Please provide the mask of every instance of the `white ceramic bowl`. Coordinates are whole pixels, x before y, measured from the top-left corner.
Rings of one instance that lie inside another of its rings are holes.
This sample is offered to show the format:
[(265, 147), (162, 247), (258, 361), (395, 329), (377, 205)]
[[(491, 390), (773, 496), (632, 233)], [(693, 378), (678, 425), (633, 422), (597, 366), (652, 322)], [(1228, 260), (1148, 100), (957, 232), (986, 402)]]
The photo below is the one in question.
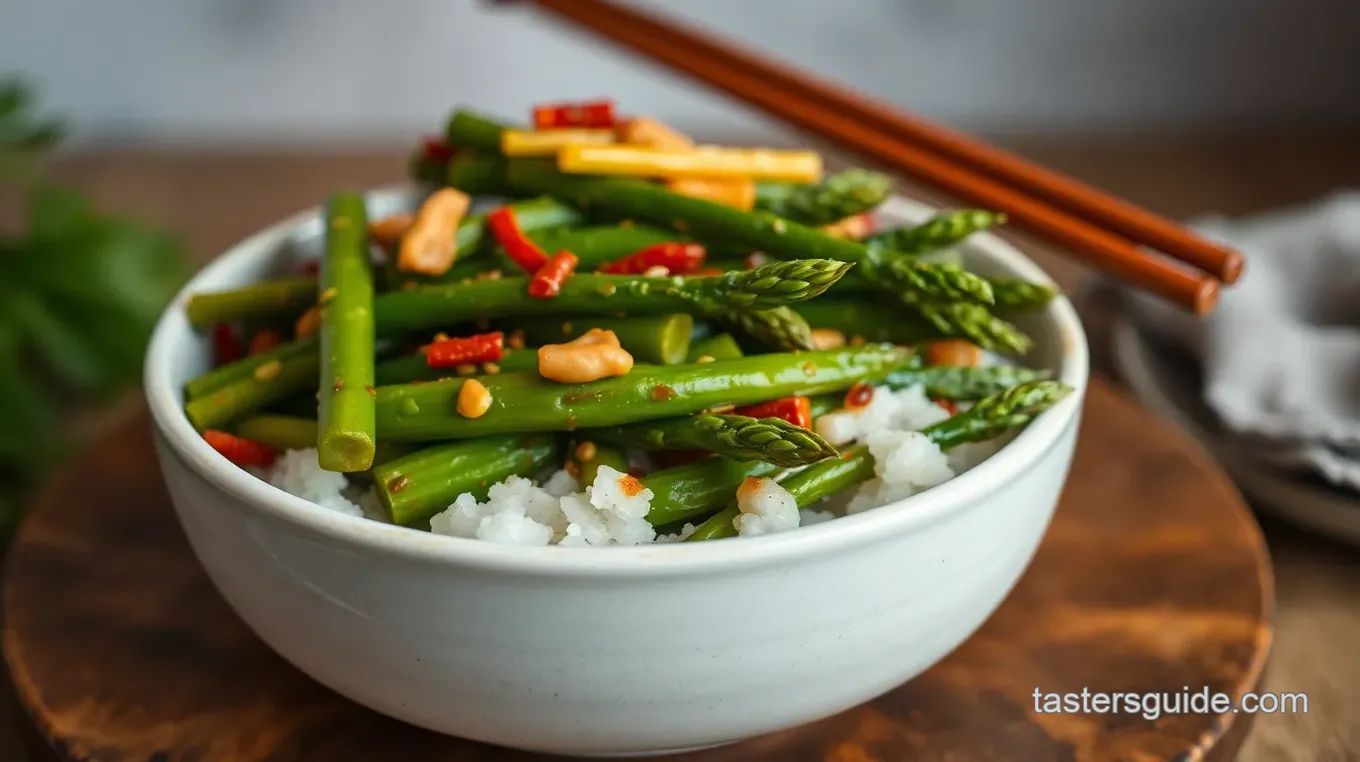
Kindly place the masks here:
[[(1024, 571), (1049, 521), (1071, 462), (1088, 374), (1087, 343), (1079, 320), (1066, 298), (1021, 322), (1038, 344), (1030, 360), (1077, 389), (988, 460), (949, 482), (897, 504), (784, 534), (720, 542), (608, 549), (505, 546), (431, 534), (338, 514), (277, 490), (227, 463), (198, 436), (181, 411), (181, 384), (207, 367), (208, 348), (188, 323), (183, 309), (189, 292), (235, 287), (266, 276), (292, 257), (315, 250), (321, 227), (315, 208), (248, 238), (204, 269), (168, 309), (153, 335), (144, 378), (163, 475), (183, 527), (206, 572), (235, 611), (268, 645), (315, 680), (378, 712), (454, 736), (537, 751), (601, 756), (662, 753), (746, 739), (834, 714), (890, 691), (940, 660), (986, 620)], [(977, 235), (966, 246), (965, 260), (980, 271), (1048, 281), (1039, 267), (993, 235)], [(405, 190), (383, 190), (369, 195), (374, 217), (412, 204)], [(883, 216), (902, 222), (920, 220), (932, 210), (899, 197), (885, 206)]]

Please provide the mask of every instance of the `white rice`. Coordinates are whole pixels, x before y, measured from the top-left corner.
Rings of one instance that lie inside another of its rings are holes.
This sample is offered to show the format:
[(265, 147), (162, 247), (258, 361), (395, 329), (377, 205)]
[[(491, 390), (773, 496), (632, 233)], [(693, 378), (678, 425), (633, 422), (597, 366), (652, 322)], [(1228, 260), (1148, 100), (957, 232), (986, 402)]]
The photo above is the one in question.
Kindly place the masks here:
[(320, 468), (315, 447), (299, 450), (290, 450), (282, 453), (266, 471), (263, 477), (272, 485), (291, 494), (329, 509), (354, 516), (364, 516), (364, 510), (346, 497), (344, 493), (349, 485), (345, 476), (340, 473), (327, 471)]
[(835, 447), (864, 441), (871, 433), (886, 431), (905, 431), (918, 430), (951, 417), (948, 412), (927, 397), (923, 386), (916, 385), (895, 392), (885, 387), (876, 387), (869, 403), (861, 408), (836, 410), (818, 418), (815, 425), (816, 432)]
[(798, 528), (801, 516), (795, 500), (787, 490), (772, 479), (766, 478), (747, 478), (737, 491), (737, 502), (740, 514), (733, 522), (740, 536), (759, 536)]
[(530, 479), (514, 476), (490, 487), (486, 502), (478, 502), (471, 493), (460, 494), (450, 507), (431, 518), (431, 532), (504, 544), (590, 546), (647, 544), (657, 539), (655, 529), (645, 520), (654, 494), (635, 478), (607, 466), (600, 466), (594, 483), (578, 493), (576, 480), (564, 472), (557, 472), (540, 487)]

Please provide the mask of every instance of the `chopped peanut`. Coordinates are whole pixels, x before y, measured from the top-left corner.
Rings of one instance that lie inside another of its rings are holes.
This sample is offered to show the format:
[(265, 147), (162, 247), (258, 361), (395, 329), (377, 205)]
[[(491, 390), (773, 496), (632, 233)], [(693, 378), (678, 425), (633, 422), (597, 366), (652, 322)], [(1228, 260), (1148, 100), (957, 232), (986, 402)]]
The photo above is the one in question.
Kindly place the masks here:
[(370, 223), (368, 230), (370, 240), (387, 251), (393, 251), (402, 237), (410, 228), (415, 220), (414, 216), (408, 213), (398, 213)]
[(598, 450), (597, 446), (591, 441), (584, 441), (578, 445), (575, 451), (575, 456), (578, 461), (583, 463), (587, 463), (594, 460), (597, 454)]
[(420, 207), (411, 226), (401, 240), (397, 263), (398, 269), (404, 272), (415, 272), (433, 276), (442, 275), (452, 266), (456, 253), (456, 236), (459, 225), (468, 211), (470, 196), (452, 188), (443, 188), (433, 193)]
[(457, 413), (466, 418), (478, 418), (487, 412), (492, 402), (492, 396), (483, 384), (473, 378), (465, 381), (459, 391), (456, 405)]
[(542, 377), (562, 383), (584, 383), (608, 377), (626, 375), (633, 367), (633, 358), (627, 351), (623, 350), (616, 335), (611, 331), (592, 329), (573, 341), (558, 345), (546, 345), (538, 349), (539, 372)]
[(850, 216), (833, 223), (822, 226), (820, 230), (830, 236), (852, 240), (860, 240), (869, 236), (873, 231), (873, 221), (870, 214), (865, 213)]
[(977, 367), (981, 360), (981, 353), (978, 347), (962, 339), (947, 339), (933, 342), (927, 345), (924, 354), (924, 359), (927, 365), (938, 366)]
[(302, 314), (295, 323), (295, 338), (305, 338), (313, 335), (317, 333), (321, 327), (322, 317), (320, 307), (312, 307)]
[(833, 329), (813, 329), (811, 333), (812, 342), (815, 349), (822, 350), (839, 348), (846, 346), (846, 338), (840, 331)]
[(663, 265), (654, 265), (644, 270), (642, 274), (645, 277), (666, 277), (670, 275), (670, 270)]
[(716, 178), (690, 177), (669, 179), (666, 183), (667, 188), (677, 194), (703, 199), (746, 211), (754, 208), (756, 192), (755, 182), (749, 178)]
[(660, 122), (650, 118), (638, 118), (623, 122), (616, 129), (618, 143), (661, 149), (682, 151), (695, 149), (695, 144), (688, 137)]

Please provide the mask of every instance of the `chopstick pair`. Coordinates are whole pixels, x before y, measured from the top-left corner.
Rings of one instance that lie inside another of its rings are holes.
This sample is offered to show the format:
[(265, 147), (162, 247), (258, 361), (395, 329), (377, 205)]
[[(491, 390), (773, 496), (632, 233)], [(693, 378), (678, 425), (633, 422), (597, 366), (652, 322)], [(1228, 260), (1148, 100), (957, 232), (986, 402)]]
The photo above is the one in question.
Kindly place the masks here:
[(604, 0), (526, 0), (806, 130), (951, 195), (1005, 214), (1015, 225), (1068, 248), (1091, 265), (1123, 281), (1203, 316), (1217, 304), (1221, 285), (1236, 282), (1244, 265), (1240, 253), (1208, 242), (1179, 225), (990, 146), (895, 111), (836, 85), (831, 85), (666, 20)]

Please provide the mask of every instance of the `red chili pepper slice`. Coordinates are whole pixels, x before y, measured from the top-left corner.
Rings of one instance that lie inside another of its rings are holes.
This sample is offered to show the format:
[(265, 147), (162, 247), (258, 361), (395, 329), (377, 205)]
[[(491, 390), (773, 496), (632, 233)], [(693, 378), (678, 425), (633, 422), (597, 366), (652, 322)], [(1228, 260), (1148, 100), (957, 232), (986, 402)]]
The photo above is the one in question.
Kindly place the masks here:
[(499, 331), (460, 338), (450, 338), (435, 342), (429, 345), (426, 351), (427, 366), (433, 368), (447, 368), (465, 364), (472, 364), (501, 361), (503, 353), (503, 333)]
[(565, 280), (574, 273), (575, 269), (579, 262), (579, 258), (567, 251), (561, 251), (556, 254), (535, 272), (529, 284), (528, 291), (530, 296), (542, 299), (552, 298), (558, 295)]
[(531, 240), (525, 235), (520, 227), (513, 211), (507, 207), (501, 207), (491, 212), (487, 217), (487, 225), (493, 236), (513, 261), (528, 273), (536, 273), (548, 260), (547, 255)]
[(590, 101), (539, 105), (533, 109), (533, 121), (535, 129), (541, 130), (559, 128), (614, 128), (618, 122), (612, 101), (607, 99)]
[(248, 355), (253, 355), (265, 352), (278, 346), (282, 343), (282, 337), (278, 332), (271, 329), (260, 329), (252, 336), (248, 350)]
[(203, 438), (215, 450), (237, 466), (268, 466), (274, 462), (276, 454), (269, 446), (257, 441), (243, 438), (218, 430), (208, 430), (203, 432)]
[(218, 324), (213, 327), (211, 338), (214, 361), (216, 365), (224, 365), (240, 359), (245, 355), (240, 341), (233, 327), (228, 324)]
[(601, 272), (612, 274), (640, 274), (655, 266), (665, 267), (672, 275), (688, 274), (702, 267), (706, 259), (706, 249), (699, 244), (671, 242), (650, 246), (632, 254), (603, 266)]
[(782, 419), (797, 426), (811, 429), (812, 421), (810, 399), (805, 396), (794, 396), (775, 400), (750, 406), (740, 407), (733, 411), (735, 415), (741, 415), (757, 418), (773, 417)]
[(847, 392), (844, 399), (844, 407), (850, 409), (855, 409), (864, 407), (870, 404), (874, 395), (874, 388), (868, 384), (860, 383), (855, 383)]
[(450, 146), (440, 136), (427, 136), (422, 140), (421, 149), (424, 156), (428, 161), (438, 163), (445, 163), (454, 157), (456, 150)]
[(956, 403), (952, 401), (943, 399), (937, 399), (933, 401), (951, 416), (955, 415), (960, 411)]

